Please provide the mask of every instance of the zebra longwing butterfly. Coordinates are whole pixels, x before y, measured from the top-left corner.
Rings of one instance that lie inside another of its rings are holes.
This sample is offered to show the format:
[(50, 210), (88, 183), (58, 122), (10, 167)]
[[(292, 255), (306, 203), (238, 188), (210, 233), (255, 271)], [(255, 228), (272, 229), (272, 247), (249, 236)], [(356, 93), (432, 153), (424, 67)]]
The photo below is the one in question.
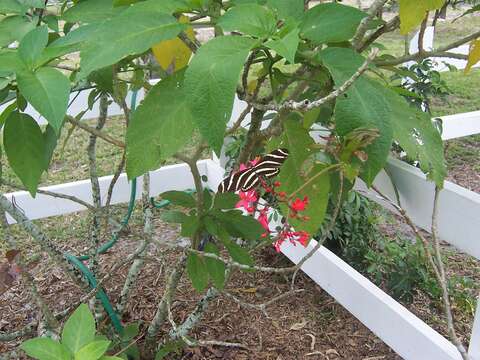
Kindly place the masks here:
[(221, 193), (226, 192), (247, 191), (258, 185), (260, 181), (260, 177), (271, 178), (278, 174), (281, 166), (287, 158), (289, 153), (287, 149), (279, 148), (266, 155), (253, 167), (235, 173), (222, 180), (218, 188), (218, 192)]

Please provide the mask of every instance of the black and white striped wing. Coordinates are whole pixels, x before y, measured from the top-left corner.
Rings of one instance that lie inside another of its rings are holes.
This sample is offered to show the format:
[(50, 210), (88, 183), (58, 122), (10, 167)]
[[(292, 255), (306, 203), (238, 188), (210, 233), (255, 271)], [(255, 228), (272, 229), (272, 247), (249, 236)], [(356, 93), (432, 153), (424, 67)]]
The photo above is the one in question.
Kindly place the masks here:
[(218, 192), (235, 192), (240, 190), (247, 191), (253, 188), (259, 184), (261, 177), (270, 178), (274, 177), (279, 173), (281, 165), (282, 165), (288, 156), (288, 150), (284, 149), (277, 149), (262, 158), (258, 164), (251, 168), (233, 174), (223, 180), (218, 187)]

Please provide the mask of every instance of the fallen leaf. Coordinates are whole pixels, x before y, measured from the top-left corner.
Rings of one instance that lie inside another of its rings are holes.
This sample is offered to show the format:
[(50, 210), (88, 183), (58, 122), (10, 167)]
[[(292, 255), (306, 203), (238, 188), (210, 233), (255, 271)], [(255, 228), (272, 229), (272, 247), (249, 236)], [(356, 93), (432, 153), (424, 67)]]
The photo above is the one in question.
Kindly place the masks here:
[(290, 330), (297, 331), (302, 329), (307, 325), (308, 321), (304, 319), (301, 322), (293, 324), (290, 328)]

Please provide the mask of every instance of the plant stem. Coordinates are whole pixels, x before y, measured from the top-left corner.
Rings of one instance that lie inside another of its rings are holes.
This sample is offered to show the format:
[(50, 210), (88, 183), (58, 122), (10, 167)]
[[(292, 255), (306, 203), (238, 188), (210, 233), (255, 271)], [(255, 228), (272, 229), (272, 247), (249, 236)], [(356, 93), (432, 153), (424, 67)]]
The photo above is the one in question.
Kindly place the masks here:
[(144, 238), (135, 252), (139, 255), (134, 261), (130, 267), (121, 292), (117, 307), (119, 314), (123, 314), (133, 285), (135, 284), (142, 269), (144, 264), (144, 260), (143, 256), (152, 240), (153, 234), (153, 223), (152, 225), (153, 215), (150, 200), (150, 177), (148, 171), (143, 177), (143, 185), (142, 200), (144, 212), (144, 228), (143, 230)]
[(166, 284), (165, 285), (164, 293), (157, 307), (154, 317), (148, 327), (145, 341), (147, 349), (153, 350), (156, 336), (160, 328), (167, 318), (168, 314), (167, 304), (171, 302), (175, 294), (184, 271), (187, 257), (186, 251), (180, 258), (170, 274)]

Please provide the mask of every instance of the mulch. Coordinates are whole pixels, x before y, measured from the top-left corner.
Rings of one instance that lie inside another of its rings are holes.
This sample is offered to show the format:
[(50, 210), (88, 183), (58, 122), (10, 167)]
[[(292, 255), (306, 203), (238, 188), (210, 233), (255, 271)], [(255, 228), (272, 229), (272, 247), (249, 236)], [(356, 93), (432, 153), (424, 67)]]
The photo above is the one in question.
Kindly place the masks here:
[[(363, 360), (400, 359), (394, 352), (309, 278), (302, 274), (297, 279), (297, 288), (306, 290), (273, 304), (267, 308), (268, 317), (260, 311), (246, 309), (224, 295), (220, 296), (211, 302), (202, 322), (190, 335), (196, 339), (235, 342), (247, 346), (249, 350), (214, 346), (184, 349), (182, 354), (173, 355), (168, 359), (270, 359), (274, 360), (301, 359), (356, 359)], [(179, 241), (178, 230), (157, 220), (155, 242), (149, 247), (145, 266), (133, 291), (123, 321), (127, 323), (138, 321), (141, 325), (141, 333), (145, 332), (147, 325), (154, 315), (157, 303), (162, 295), (166, 277), (182, 250), (176, 245)], [(279, 294), (288, 291), (290, 286), (289, 279), (274, 274), (235, 272), (226, 290), (245, 301), (260, 304)], [(32, 271), (41, 293), (53, 310), (57, 313), (74, 302), (83, 293), (65, 277), (54, 265), (47, 261), (41, 261)], [(21, 328), (35, 319), (36, 308), (22, 283), (18, 282), (0, 296), (0, 332), (10, 332)], [(185, 275), (178, 287), (175, 301), (172, 305), (175, 321), (180, 324), (194, 308), (201, 295), (194, 292), (188, 279)], [(102, 256), (102, 273), (108, 271), (114, 263), (120, 261), (137, 246), (141, 227), (132, 227), (114, 250)], [(104, 286), (113, 301), (118, 297), (128, 270), (128, 265), (116, 273)], [(283, 256), (270, 248), (261, 253), (257, 261), (272, 266), (287, 266), (290, 262)], [(0, 344), (0, 354), (15, 350), (24, 338)], [(80, 239), (70, 239), (68, 247), (81, 243)], [(164, 334), (170, 329), (165, 326), (160, 335)], [(100, 328), (107, 326), (105, 321), (100, 324)], [(63, 218), (64, 223), (68, 224), (68, 219)]]

